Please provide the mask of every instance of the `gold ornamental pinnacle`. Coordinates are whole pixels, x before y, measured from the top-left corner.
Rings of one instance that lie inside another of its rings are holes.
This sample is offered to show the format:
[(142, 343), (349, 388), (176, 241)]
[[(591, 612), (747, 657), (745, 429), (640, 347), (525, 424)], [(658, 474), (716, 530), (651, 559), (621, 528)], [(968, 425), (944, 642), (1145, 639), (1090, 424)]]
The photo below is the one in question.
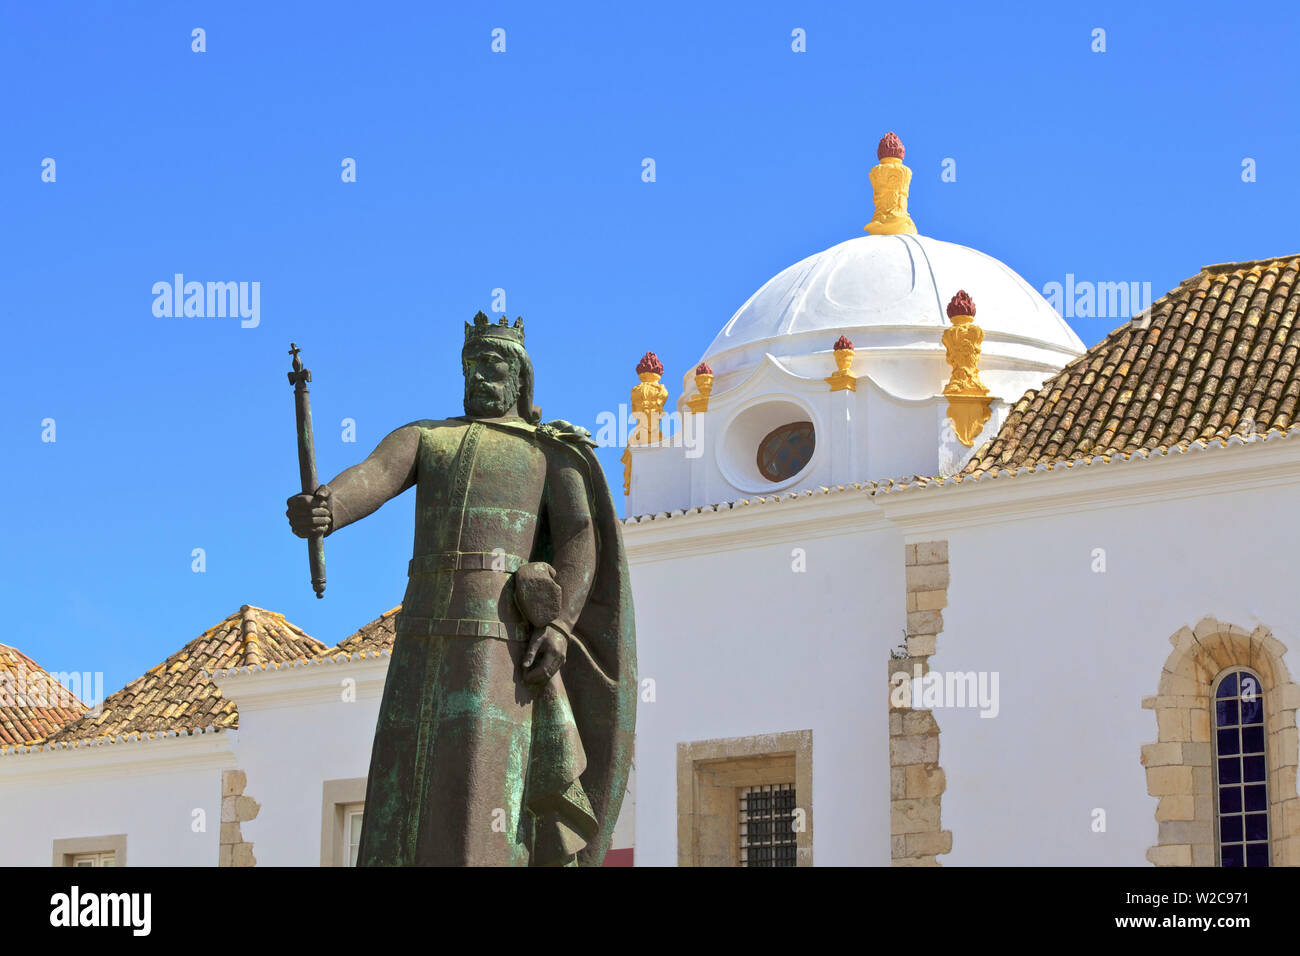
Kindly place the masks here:
[(907, 212), (908, 197), (912, 171), (903, 164), (905, 149), (897, 135), (891, 131), (881, 139), (877, 151), (879, 163), (869, 171), (869, 176), (873, 189), (875, 210), (872, 220), (863, 228), (871, 235), (917, 234), (917, 228)]

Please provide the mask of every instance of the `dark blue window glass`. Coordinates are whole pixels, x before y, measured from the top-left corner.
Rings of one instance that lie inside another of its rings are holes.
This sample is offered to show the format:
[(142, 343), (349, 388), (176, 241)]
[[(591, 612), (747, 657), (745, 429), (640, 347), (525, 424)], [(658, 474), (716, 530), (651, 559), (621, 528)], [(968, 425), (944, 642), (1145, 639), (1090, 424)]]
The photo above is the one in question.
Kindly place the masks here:
[[(1265, 752), (1264, 745), (1264, 730), (1262, 726), (1250, 726), (1242, 728), (1241, 736), (1242, 752), (1248, 754), (1261, 754)], [(1225, 754), (1233, 752), (1221, 749), (1220, 753)], [(1227, 731), (1230, 735), (1233, 731)]]
[(1258, 677), (1247, 670), (1229, 673), (1220, 681), (1215, 692), (1215, 728), (1214, 739), (1220, 864), (1225, 867), (1269, 866), (1267, 775), (1262, 687)]
[(1249, 841), (1261, 841), (1267, 839), (1267, 813), (1245, 815), (1245, 838)]
[(1242, 809), (1242, 788), (1235, 786), (1221, 786), (1219, 791), (1220, 801), (1220, 813), (1239, 813)]
[(1220, 821), (1220, 838), (1223, 843), (1237, 843), (1242, 842), (1243, 829), (1242, 822), (1242, 816), (1237, 814), (1222, 815)]
[(1217, 717), (1217, 725), (1220, 727), (1233, 727), (1238, 726), (1239, 722), (1238, 717), (1238, 702), (1234, 699), (1232, 700), (1219, 700), (1216, 705)]

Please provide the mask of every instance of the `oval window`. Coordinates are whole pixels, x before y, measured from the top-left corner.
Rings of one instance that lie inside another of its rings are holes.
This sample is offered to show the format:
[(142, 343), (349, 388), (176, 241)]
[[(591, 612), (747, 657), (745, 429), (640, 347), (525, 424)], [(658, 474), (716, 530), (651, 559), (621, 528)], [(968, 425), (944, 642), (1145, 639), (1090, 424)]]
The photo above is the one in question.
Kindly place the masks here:
[(811, 422), (805, 421), (782, 425), (771, 432), (760, 442), (757, 455), (757, 466), (763, 477), (772, 482), (779, 482), (789, 479), (801, 471), (810, 461), (815, 447), (814, 430)]

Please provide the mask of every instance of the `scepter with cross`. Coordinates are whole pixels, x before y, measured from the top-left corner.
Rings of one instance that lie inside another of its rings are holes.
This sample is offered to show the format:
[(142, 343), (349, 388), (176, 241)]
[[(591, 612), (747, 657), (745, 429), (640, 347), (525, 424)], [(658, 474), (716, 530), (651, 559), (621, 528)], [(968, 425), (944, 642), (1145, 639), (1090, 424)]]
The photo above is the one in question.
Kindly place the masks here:
[[(307, 385), (311, 380), (311, 371), (303, 367), (296, 344), (291, 342), (292, 370), (288, 375), (289, 383), (294, 386), (299, 467), (303, 495), (314, 495), (317, 487), (317, 472), (315, 460), (312, 422), (309, 391)], [(323, 598), (326, 583), (323, 540), (323, 535), (310, 535), (307, 540), (312, 585), (318, 599)]]

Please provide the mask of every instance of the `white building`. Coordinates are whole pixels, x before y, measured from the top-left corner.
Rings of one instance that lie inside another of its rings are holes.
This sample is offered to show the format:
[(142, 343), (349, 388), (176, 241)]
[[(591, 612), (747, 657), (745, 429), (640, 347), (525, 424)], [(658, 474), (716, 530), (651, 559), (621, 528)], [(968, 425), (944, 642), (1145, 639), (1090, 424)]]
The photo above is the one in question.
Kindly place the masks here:
[[(1300, 479), (1300, 442), (1294, 422), (1300, 395), (1300, 256), (1207, 267), (1087, 351), (1060, 316), (1009, 267), (977, 251), (917, 234), (905, 208), (910, 175), (891, 133), (871, 174), (878, 207), (866, 234), (804, 259), (764, 284), (723, 327), (670, 405), (655, 356), (643, 358), (632, 402), (644, 417), (625, 458), (627, 506), (623, 530), (632, 570), (641, 686), (635, 773), (609, 861), (640, 865), (867, 864), (1295, 865), (1300, 859), (1296, 713), (1300, 692), (1288, 673), (1300, 635), (1286, 554)], [(101, 715), (34, 717), (30, 706), (0, 737), (0, 811), (24, 823), (0, 849), (0, 864), (346, 864), (355, 837), (394, 611), (329, 649), (273, 613), (245, 607), (107, 701)], [(674, 407), (678, 426), (660, 428), (659, 415)]]
[[(641, 432), (625, 459), (630, 494), (624, 533), (632, 568), (644, 701), (638, 713), (637, 864), (735, 864), (751, 854), (805, 864), (1057, 864), (1300, 863), (1300, 803), (1296, 799), (1298, 689), (1287, 674), (1300, 634), (1286, 546), (1296, 535), (1288, 516), (1300, 490), (1300, 444), (1294, 424), (1300, 389), (1299, 256), (1205, 268), (1087, 352), (1059, 316), (1007, 266), (973, 250), (910, 233), (901, 145), (887, 136), (873, 177), (878, 207), (867, 234), (805, 259), (770, 280), (726, 323), (683, 382), (676, 438)], [(664, 406), (657, 359), (647, 356), (631, 401), (650, 421)], [(775, 827), (748, 805), (754, 786), (783, 800)]]

